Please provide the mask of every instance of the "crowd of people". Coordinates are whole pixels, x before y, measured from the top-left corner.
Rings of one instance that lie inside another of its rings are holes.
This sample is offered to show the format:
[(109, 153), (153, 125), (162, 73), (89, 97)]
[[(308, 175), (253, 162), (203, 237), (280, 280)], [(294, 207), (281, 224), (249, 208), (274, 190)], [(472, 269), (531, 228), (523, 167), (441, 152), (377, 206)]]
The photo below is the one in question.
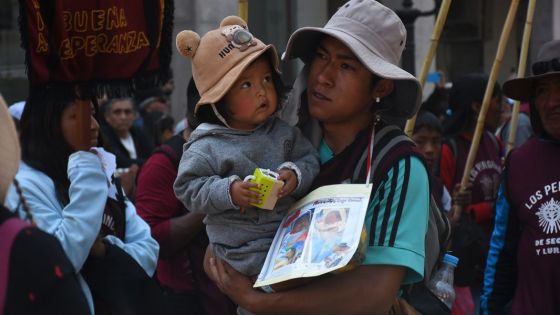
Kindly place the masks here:
[[(560, 264), (560, 100), (560, 40), (544, 43), (533, 63), (531, 75), (494, 85), (467, 188), (460, 185), (490, 76), (482, 73), (465, 74), (448, 85), (440, 84), (423, 105), (420, 81), (399, 66), (407, 35), (405, 27), (394, 11), (373, 0), (349, 0), (321, 27), (304, 27), (293, 32), (287, 44), (285, 59), (300, 59), (304, 65), (290, 90), (282, 82), (276, 48), (253, 36), (245, 21), (238, 17), (225, 17), (217, 28), (201, 36), (190, 30), (177, 35), (177, 50), (192, 63), (192, 77), (187, 87), (186, 118), (177, 125), (169, 115), (168, 86), (137, 92), (133, 97), (101, 98), (90, 85), (77, 85), (62, 92), (48, 87), (31, 91), (27, 100), (9, 108), (0, 103), (0, 251), (0, 314), (420, 314), (404, 292), (429, 279), (428, 252), (435, 246), (460, 258), (454, 277), (456, 300), (446, 314), (559, 314)], [(342, 183), (364, 183), (371, 177), (374, 183), (366, 212), (358, 264), (341, 272), (256, 288), (254, 284), (280, 224), (291, 205), (317, 187)], [(244, 179), (258, 168), (273, 170), (284, 183), (273, 210), (256, 208), (262, 198), (258, 185)], [(503, 117), (510, 100), (524, 102), (521, 131), (511, 152), (504, 151), (511, 120)], [(451, 236), (448, 244), (429, 244), (438, 240), (427, 238), (434, 208), (450, 221)], [(84, 105), (91, 114), (86, 142), (77, 131)], [(411, 141), (404, 141), (403, 123), (418, 113)]]

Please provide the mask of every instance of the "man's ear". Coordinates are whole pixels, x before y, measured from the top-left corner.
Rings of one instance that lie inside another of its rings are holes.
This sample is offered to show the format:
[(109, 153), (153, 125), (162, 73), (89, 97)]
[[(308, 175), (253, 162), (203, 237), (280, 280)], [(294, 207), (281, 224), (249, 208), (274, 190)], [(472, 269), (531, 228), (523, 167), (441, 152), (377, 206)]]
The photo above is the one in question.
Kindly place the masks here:
[(375, 86), (373, 90), (373, 94), (372, 96), (374, 99), (378, 97), (382, 99), (389, 95), (393, 91), (394, 87), (394, 81), (389, 79), (381, 79)]

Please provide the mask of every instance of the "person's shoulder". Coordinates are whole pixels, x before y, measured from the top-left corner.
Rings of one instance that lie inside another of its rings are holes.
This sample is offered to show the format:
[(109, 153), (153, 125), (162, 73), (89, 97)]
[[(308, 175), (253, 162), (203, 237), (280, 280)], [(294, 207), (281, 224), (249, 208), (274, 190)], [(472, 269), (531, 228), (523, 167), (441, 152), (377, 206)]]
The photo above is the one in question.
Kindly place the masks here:
[(44, 185), (54, 185), (53, 181), (48, 175), (41, 171), (34, 168), (22, 161), (20, 165), (19, 169), (16, 175), (16, 178), (22, 187), (30, 188), (31, 186)]
[(535, 149), (543, 144), (546, 145), (544, 142), (539, 140), (538, 137), (531, 137), (520, 146), (518, 148), (514, 148), (510, 153), (510, 158), (509, 156), (510, 163), (519, 161), (523, 163), (526, 159), (535, 154)]

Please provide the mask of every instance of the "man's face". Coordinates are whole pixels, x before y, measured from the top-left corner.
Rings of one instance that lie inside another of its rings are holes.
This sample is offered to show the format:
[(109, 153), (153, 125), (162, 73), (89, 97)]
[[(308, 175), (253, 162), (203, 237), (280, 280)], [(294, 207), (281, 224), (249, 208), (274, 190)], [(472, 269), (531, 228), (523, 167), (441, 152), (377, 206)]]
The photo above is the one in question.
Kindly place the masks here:
[(535, 85), (535, 106), (538, 112), (538, 114), (545, 130), (549, 135), (556, 139), (560, 139), (560, 77), (553, 77), (539, 80)]
[(108, 124), (117, 132), (125, 132), (129, 130), (132, 126), (136, 116), (131, 100), (119, 100), (114, 102), (108, 112), (105, 113), (105, 118)]
[(371, 116), (371, 108), (375, 98), (372, 80), (374, 75), (362, 64), (348, 47), (338, 40), (331, 37), (326, 37), (319, 44), (311, 62), (310, 72), (308, 77), (307, 94), (309, 109), (312, 116), (324, 123), (342, 123), (355, 121), (357, 117)]
[(491, 98), (489, 106), (487, 111), (485, 123), (485, 127), (492, 132), (496, 131), (500, 124), (504, 106), (503, 105), (503, 99), (501, 95), (498, 95)]

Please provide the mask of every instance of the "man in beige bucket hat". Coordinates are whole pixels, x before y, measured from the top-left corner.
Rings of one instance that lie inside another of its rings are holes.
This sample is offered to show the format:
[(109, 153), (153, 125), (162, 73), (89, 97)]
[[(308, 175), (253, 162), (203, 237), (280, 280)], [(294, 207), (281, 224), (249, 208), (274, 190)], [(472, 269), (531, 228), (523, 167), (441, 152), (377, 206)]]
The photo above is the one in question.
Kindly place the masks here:
[(278, 293), (264, 294), (251, 288), (250, 281), (216, 258), (210, 263), (209, 270), (219, 287), (238, 304), (255, 313), (300, 314), (384, 314), (394, 306), (400, 285), (422, 280), (424, 272), (424, 239), (427, 229), (429, 187), (427, 171), (420, 159), (414, 154), (411, 143), (399, 127), (393, 124), (402, 122), (415, 113), (420, 103), (420, 86), (417, 80), (398, 66), (406, 38), (406, 31), (401, 21), (393, 11), (373, 0), (352, 0), (341, 6), (323, 28), (305, 27), (296, 31), (288, 41), (285, 58), (301, 58), (305, 65), (281, 114), (290, 123), (299, 127), (318, 149), (322, 165), (313, 187), (341, 183), (363, 183), (370, 174), (373, 179), (373, 187), (364, 225), (367, 236), (364, 262), (355, 269), (333, 276), (317, 279), (310, 285)]
[(530, 314), (540, 314), (545, 315), (560, 314), (560, 305), (557, 300), (560, 280), (558, 242), (560, 235), (560, 40), (554, 40), (546, 43), (541, 47), (532, 68), (532, 76), (509, 80), (503, 84), (504, 94), (513, 99), (529, 102), (532, 126), (535, 131), (535, 135), (518, 148), (511, 151), (506, 160), (495, 210), (496, 214), (484, 278), (484, 286), (481, 301), (481, 314), (501, 314), (510, 307), (511, 315)]

